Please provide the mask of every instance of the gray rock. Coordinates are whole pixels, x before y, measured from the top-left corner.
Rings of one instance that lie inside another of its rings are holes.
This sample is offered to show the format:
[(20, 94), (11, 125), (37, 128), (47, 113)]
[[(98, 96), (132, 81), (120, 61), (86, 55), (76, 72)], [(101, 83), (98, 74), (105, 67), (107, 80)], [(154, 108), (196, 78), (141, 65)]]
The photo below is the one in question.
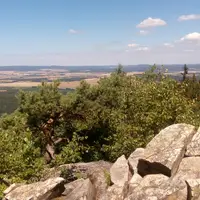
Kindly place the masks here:
[(144, 150), (143, 148), (139, 148), (137, 149), (130, 155), (128, 159), (130, 167), (134, 174), (138, 172), (138, 165), (139, 159), (142, 159), (144, 155)]
[(138, 168), (138, 172), (143, 176), (147, 175), (148, 174), (158, 174), (160, 173), (165, 175), (169, 177), (175, 175), (177, 171), (179, 165), (181, 161), (184, 156), (186, 149), (187, 146), (190, 142), (192, 138), (195, 133), (195, 127), (191, 125), (183, 124), (176, 124), (168, 127), (163, 130), (157, 135), (152, 140), (147, 146), (144, 152), (144, 158), (139, 160)]
[(124, 200), (124, 199), (128, 193), (128, 184), (127, 182), (122, 186), (124, 187), (122, 187), (115, 185), (112, 186), (108, 188), (107, 193), (107, 198), (102, 200)]
[(64, 190), (64, 179), (59, 177), (51, 179), (49, 179), (44, 182), (39, 182), (31, 184), (26, 185), (22, 185), (10, 191), (4, 198), (6, 200), (47, 200), (52, 199), (61, 195)]
[(191, 157), (194, 156), (200, 156), (200, 127), (197, 132), (193, 137), (192, 140), (187, 147), (187, 152), (186, 150), (185, 156)]
[(65, 189), (65, 191), (61, 194), (65, 196), (66, 196), (76, 188), (81, 186), (83, 184), (84, 180), (85, 179), (80, 179), (76, 180), (67, 184), (64, 185)]
[[(53, 178), (61, 176), (62, 172), (66, 170), (67, 171), (71, 173), (71, 175), (70, 179), (73, 181), (77, 179), (77, 173), (81, 175), (83, 176), (81, 177), (87, 178), (89, 174), (93, 173), (94, 172), (98, 169), (106, 170), (110, 170), (110, 168), (112, 165), (112, 163), (104, 161), (96, 161), (98, 162), (81, 163), (77, 163), (61, 165), (61, 166), (49, 169), (45, 172), (42, 179), (43, 181), (49, 179), (49, 178)], [(67, 182), (67, 177), (65, 177)], [(70, 182), (72, 181), (70, 180), (68, 181)]]
[(113, 183), (118, 186), (121, 187), (123, 187), (126, 182), (128, 182), (130, 174), (128, 162), (125, 157), (124, 155), (117, 159), (117, 160), (112, 166), (110, 170), (111, 179), (112, 183)]
[[(158, 175), (148, 175), (143, 178), (140, 183), (136, 188), (132, 190), (129, 187), (129, 196), (125, 199), (128, 200), (170, 200), (174, 199), (183, 200), (187, 200), (187, 187), (186, 183), (182, 182), (174, 182), (172, 181), (167, 177), (161, 174), (156, 174)], [(177, 197), (179, 198), (174, 198)]]
[(185, 181), (189, 179), (200, 179), (200, 157), (185, 157), (187, 158), (183, 158), (181, 163), (180, 164), (178, 171), (175, 177), (173, 178), (176, 179), (177, 179)]
[(90, 172), (88, 176), (95, 188), (96, 192), (96, 199), (94, 200), (105, 200), (106, 198), (105, 196), (107, 189), (111, 184), (111, 179), (110, 175), (109, 170), (105, 169), (100, 169), (102, 168), (98, 169), (98, 168), (95, 170)]
[(77, 187), (70, 193), (66, 196), (61, 198), (63, 200), (94, 200), (95, 198), (95, 193), (96, 195), (95, 188), (89, 179), (87, 179), (83, 181), (82, 184)]
[(186, 181), (186, 182), (188, 186), (188, 190), (189, 198), (192, 200), (200, 200), (200, 179), (190, 179)]
[(6, 195), (18, 187), (24, 184), (19, 184), (15, 183), (11, 185), (2, 193), (5, 195)]
[(129, 189), (130, 191), (134, 190), (138, 185), (139, 187), (140, 182), (142, 181), (142, 177), (138, 174), (136, 174), (138, 173), (134, 174), (129, 182)]

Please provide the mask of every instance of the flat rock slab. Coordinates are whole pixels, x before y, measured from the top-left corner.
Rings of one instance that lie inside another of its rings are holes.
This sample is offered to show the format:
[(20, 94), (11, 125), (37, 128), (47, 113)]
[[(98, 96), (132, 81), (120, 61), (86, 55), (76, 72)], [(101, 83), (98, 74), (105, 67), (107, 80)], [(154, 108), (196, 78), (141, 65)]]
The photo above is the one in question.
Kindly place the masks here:
[[(64, 190), (64, 179), (60, 177), (55, 178), (49, 179), (43, 182), (39, 182), (31, 184), (25, 185), (20, 186), (10, 191), (4, 198), (4, 200), (47, 200), (52, 199), (61, 195)], [(9, 190), (10, 189), (6, 190), (9, 191)]]
[(187, 147), (187, 152), (186, 150), (185, 156), (191, 157), (194, 156), (200, 156), (200, 127), (197, 132), (193, 137), (192, 140)]
[(148, 174), (158, 174), (160, 173), (170, 177), (175, 175), (178, 169), (178, 167), (185, 153), (187, 145), (189, 144), (192, 139), (192, 138), (196, 131), (194, 126), (185, 124), (176, 124), (168, 127), (162, 130), (159, 134), (155, 136), (152, 140), (147, 146), (144, 152), (144, 158), (139, 160), (138, 169), (138, 173), (143, 176), (147, 175)]
[(88, 178), (88, 174), (89, 176), (90, 174), (100, 170), (107, 170), (109, 171), (112, 165), (112, 163), (104, 161), (96, 161), (98, 162), (81, 163), (77, 163), (61, 165), (62, 166), (52, 168), (47, 170), (43, 175), (42, 181), (44, 181), (50, 178), (60, 177), (61, 176), (62, 178), (62, 172), (66, 170), (66, 171), (70, 172), (72, 177), (69, 178), (70, 180), (66, 177), (65, 178), (67, 182), (71, 182), (75, 180), (76, 180), (76, 174), (79, 173), (85, 178)]

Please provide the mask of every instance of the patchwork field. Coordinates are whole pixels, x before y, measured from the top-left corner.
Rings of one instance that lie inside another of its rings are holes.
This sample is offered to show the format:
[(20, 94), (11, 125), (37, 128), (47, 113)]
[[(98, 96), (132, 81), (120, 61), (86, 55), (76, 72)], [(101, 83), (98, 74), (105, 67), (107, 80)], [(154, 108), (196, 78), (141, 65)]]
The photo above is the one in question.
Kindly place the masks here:
[[(0, 88), (7, 87), (26, 88), (29, 88), (38, 86), (39, 84), (40, 86), (40, 82), (23, 81), (19, 81), (17, 82), (6, 82), (0, 83)], [(70, 88), (74, 89), (75, 88), (80, 84), (80, 81), (75, 81), (65, 82), (61, 81), (60, 87), (61, 89)], [(91, 78), (89, 79), (83, 79), (86, 81), (91, 84), (96, 84), (98, 82), (99, 78)]]

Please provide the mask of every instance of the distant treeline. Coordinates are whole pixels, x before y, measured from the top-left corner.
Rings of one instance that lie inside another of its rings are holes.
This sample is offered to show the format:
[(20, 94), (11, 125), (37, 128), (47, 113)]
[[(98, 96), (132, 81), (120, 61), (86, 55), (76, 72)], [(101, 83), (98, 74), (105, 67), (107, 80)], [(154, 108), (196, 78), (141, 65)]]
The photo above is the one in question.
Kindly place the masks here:
[[(23, 72), (29, 71), (48, 70), (54, 70), (61, 69), (66, 70), (72, 73), (75, 72), (105, 72), (109, 73), (110, 72), (114, 72), (117, 66), (115, 65), (109, 65), (105, 66), (0, 66), (0, 71), (25, 71)], [(123, 67), (124, 71), (127, 72), (131, 72), (135, 71), (140, 72), (144, 72), (149, 69), (150, 65), (146, 64), (142, 64), (138, 65), (127, 65)], [(164, 65), (165, 68), (168, 69), (169, 72), (175, 72), (182, 71), (183, 65), (181, 64), (174, 64), (172, 65)], [(190, 71), (200, 71), (200, 64), (188, 64), (188, 66), (190, 69)], [(158, 67), (160, 66), (158, 65), (157, 65)]]
[[(52, 82), (52, 80), (50, 80), (47, 78), (33, 78), (29, 77), (31, 78), (14, 78), (10, 79), (11, 81), (9, 82), (17, 82), (24, 81), (39, 82), (37, 83), (44, 82)], [(68, 78), (60, 78), (59, 81), (64, 82), (80, 81), (81, 80), (86, 79), (89, 77), (82, 78), (84, 77), (72, 77)]]
[[(1, 88), (0, 86), (0, 116), (5, 113), (11, 114), (10, 113), (17, 109), (18, 105), (17, 95), (20, 89), (16, 88), (4, 87)], [(21, 88), (25, 91), (29, 91), (34, 92), (32, 91), (36, 91), (39, 89), (36, 87), (32, 87), (30, 88)], [(68, 89), (60, 89), (60, 91), (64, 94), (65, 94), (73, 89), (66, 88)]]

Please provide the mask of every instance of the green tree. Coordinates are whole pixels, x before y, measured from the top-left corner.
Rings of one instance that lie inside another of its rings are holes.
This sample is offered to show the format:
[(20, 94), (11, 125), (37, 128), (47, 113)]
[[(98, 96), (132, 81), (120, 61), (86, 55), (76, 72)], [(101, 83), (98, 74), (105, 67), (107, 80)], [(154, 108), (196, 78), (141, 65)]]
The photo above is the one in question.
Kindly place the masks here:
[(60, 83), (56, 81), (51, 84), (45, 83), (43, 82), (39, 88), (39, 90), (34, 92), (27, 92), (21, 91), (18, 96), (19, 102), (19, 111), (22, 113), (27, 115), (27, 124), (30, 129), (33, 133), (33, 135), (36, 139), (39, 147), (41, 147), (42, 151), (44, 152), (47, 163), (54, 159), (55, 149), (56, 144), (62, 141), (61, 138), (57, 137), (55, 130), (59, 124), (59, 120), (61, 117), (61, 113), (60, 100), (62, 95), (59, 91), (58, 87)]
[(189, 68), (188, 68), (186, 64), (185, 64), (183, 68), (183, 74), (182, 72), (183, 78), (182, 80), (185, 81), (188, 73)]

